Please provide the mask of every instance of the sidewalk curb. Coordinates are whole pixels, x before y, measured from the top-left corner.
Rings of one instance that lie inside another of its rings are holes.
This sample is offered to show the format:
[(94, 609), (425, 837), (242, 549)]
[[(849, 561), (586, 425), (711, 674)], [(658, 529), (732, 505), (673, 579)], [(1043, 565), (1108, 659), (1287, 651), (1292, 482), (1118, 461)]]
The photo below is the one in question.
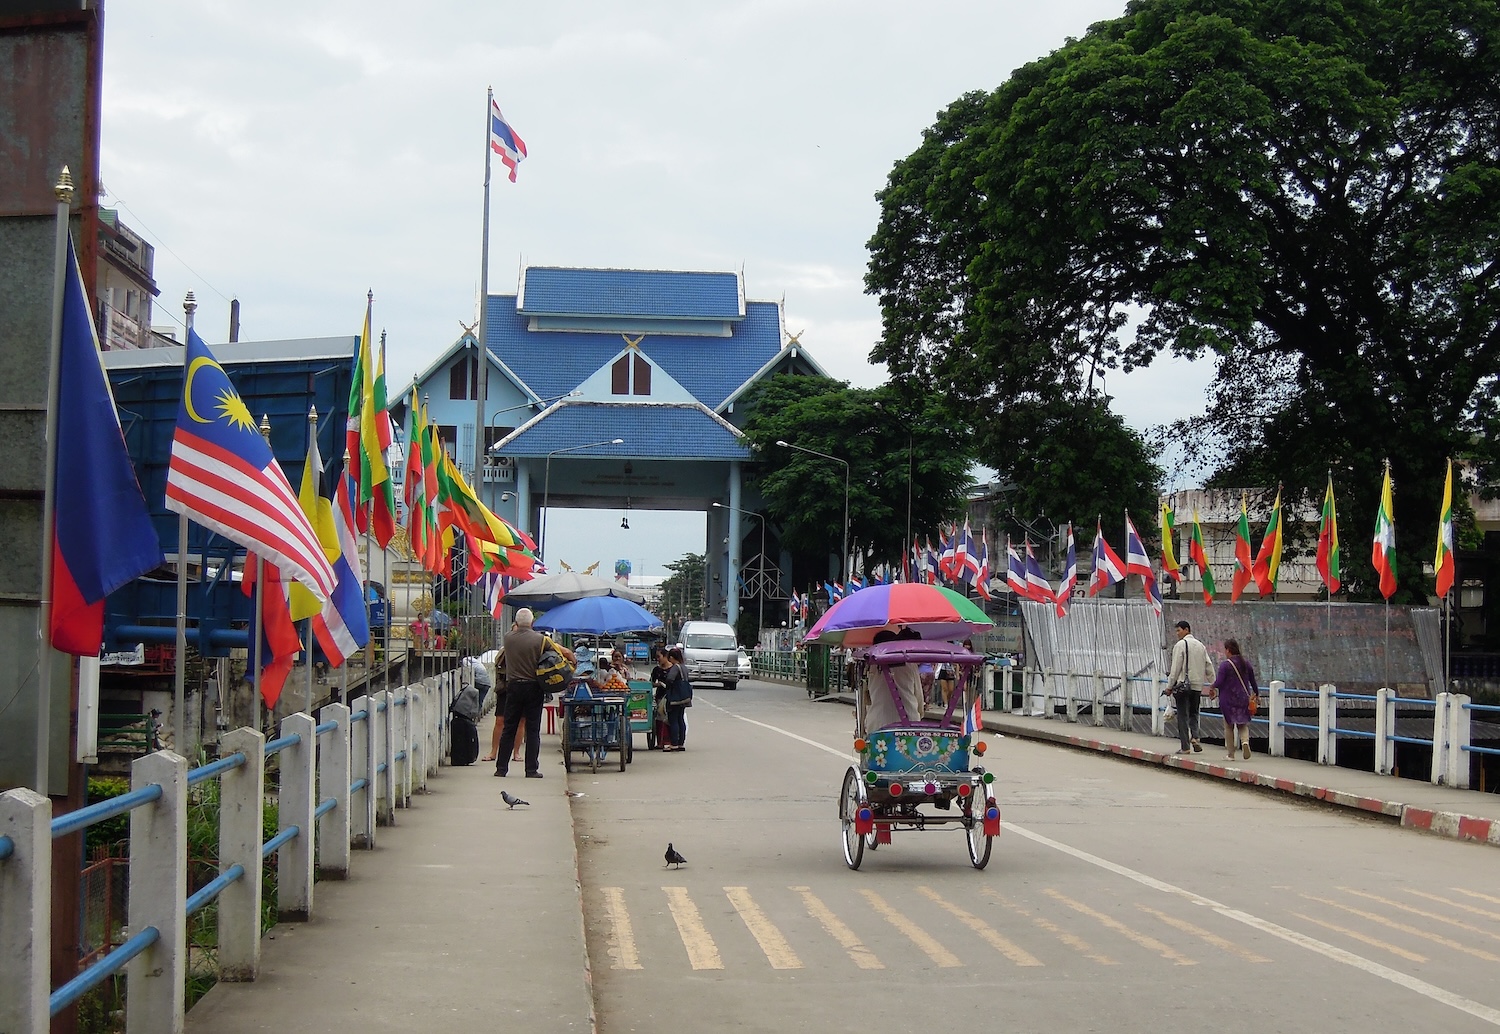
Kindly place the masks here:
[(582, 884), (581, 859), (579, 850), (573, 799), (570, 795), (566, 773), (562, 783), (565, 805), (569, 819), (569, 836), (577, 913), (579, 944), (582, 950), (583, 980), (589, 1000), (589, 1029), (592, 1034), (597, 1034), (599, 1028), (597, 1002), (590, 958), (587, 946), (587, 929), (585, 907)]
[(1318, 785), (1168, 753), (1123, 745), (1063, 732), (1005, 724), (986, 718), (984, 728), (988, 731), (1113, 755), (1198, 775), (1241, 783), (1394, 819), (1403, 827), (1453, 839), (1500, 847), (1500, 821), (1453, 812), (1431, 810), (1380, 798), (1366, 797)]

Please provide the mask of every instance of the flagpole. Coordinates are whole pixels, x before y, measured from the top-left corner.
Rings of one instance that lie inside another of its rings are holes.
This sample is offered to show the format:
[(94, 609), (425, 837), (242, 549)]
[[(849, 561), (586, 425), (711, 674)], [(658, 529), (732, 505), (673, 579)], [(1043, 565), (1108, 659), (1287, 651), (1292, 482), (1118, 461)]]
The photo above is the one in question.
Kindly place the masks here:
[[(174, 736), (174, 746), (180, 753), (184, 748), (181, 740), (185, 705), (185, 675), (187, 588), (186, 573), (189, 530), (186, 511), (178, 513), (177, 529), (178, 533), (176, 601), (177, 606), (174, 667)], [(194, 294), (190, 289), (184, 297), (185, 333), (184, 341), (186, 347), (186, 334), (192, 332), (197, 304)]]
[[(314, 690), (313, 665), (314, 658), (313, 647), (313, 617), (305, 618), (306, 688), (305, 713), (309, 715), (313, 713)], [(310, 437), (310, 443), (315, 443), (318, 434), (316, 405), (309, 407), (308, 420), (308, 430)], [(322, 470), (314, 472), (316, 494), (321, 498), (322, 490)], [(314, 531), (317, 531), (316, 513), (308, 516), (314, 523)]]
[(46, 404), (46, 430), (41, 551), (41, 568), (38, 649), (38, 683), (35, 741), (35, 790), (47, 796), (50, 762), (51, 704), (51, 593), (58, 422), (58, 402), (60, 390), (61, 327), (67, 269), (68, 225), (74, 191), (70, 171), (65, 165), (54, 188), (56, 213), (54, 276), (49, 349), (49, 369)]
[[(493, 111), (493, 89), (487, 87), (484, 148), (485, 153), (480, 288), (477, 352), (477, 377), (473, 481), (477, 485), (476, 494), (483, 491), (483, 461), (485, 457), (485, 413), (488, 374), (487, 329), (488, 266), (491, 180), (491, 138)], [(475, 582), (476, 611), (483, 613), (485, 609), (482, 584)]]
[[(254, 598), (255, 619), (254, 624), (253, 656), (255, 676), (255, 700), (256, 730), (264, 731), (264, 718), (261, 709), (264, 704), (269, 712), (270, 705), (266, 704), (263, 689), (264, 674), (263, 669), (263, 611), (265, 563), (263, 557), (257, 551), (256, 562), (256, 580)], [(263, 414), (259, 427), (261, 435), (269, 447), (271, 430), (268, 414)]]

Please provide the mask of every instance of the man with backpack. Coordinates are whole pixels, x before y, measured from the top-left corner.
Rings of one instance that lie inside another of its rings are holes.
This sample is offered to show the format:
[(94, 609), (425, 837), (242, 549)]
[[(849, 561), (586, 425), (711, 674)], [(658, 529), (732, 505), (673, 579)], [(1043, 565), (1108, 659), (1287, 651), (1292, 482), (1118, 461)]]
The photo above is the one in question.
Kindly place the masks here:
[(496, 777), (506, 777), (520, 722), (524, 720), (525, 778), (543, 778), (540, 769), (540, 729), (546, 690), (538, 676), (538, 663), (549, 646), (570, 663), (577, 664), (574, 653), (533, 628), (535, 614), (530, 608), (522, 608), (515, 614), (515, 627), (505, 636), (503, 644), (504, 668), (503, 680), (507, 687), (503, 734), (496, 757)]

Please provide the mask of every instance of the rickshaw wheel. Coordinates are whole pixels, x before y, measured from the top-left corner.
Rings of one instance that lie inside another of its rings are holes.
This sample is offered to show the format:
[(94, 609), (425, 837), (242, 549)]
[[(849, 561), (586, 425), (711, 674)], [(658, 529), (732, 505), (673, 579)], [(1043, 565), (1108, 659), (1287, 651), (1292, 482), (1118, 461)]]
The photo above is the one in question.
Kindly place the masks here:
[(983, 811), (988, 808), (993, 799), (984, 800), (977, 814), (973, 806), (968, 809), (969, 819), (965, 829), (969, 856), (972, 864), (976, 869), (984, 869), (990, 859), (993, 837), (984, 833)]
[(866, 838), (856, 831), (856, 822), (860, 808), (866, 801), (866, 790), (857, 770), (850, 766), (844, 779), (840, 797), (840, 810), (844, 857), (849, 868), (857, 870), (862, 861)]

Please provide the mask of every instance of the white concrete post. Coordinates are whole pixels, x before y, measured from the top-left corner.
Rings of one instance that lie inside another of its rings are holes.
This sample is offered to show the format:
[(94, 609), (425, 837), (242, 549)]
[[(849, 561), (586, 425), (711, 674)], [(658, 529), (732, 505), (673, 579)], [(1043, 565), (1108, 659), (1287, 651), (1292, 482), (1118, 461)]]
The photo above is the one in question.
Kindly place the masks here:
[(377, 806), (377, 821), (387, 825), (395, 825), (396, 793), (396, 728), (397, 716), (394, 703), (395, 693), (385, 689), (376, 695), (380, 723), (378, 731), (379, 739), (380, 763), (386, 766), (381, 778), (379, 802)]
[(1150, 731), (1153, 736), (1165, 736), (1165, 709), (1168, 698), (1162, 691), (1163, 686), (1160, 677), (1154, 675), (1151, 680), (1151, 703)]
[[(1012, 713), (1014, 709), (1014, 694), (1016, 670), (1013, 665), (1007, 664), (1001, 674), (1002, 686), (1001, 710), (1005, 713)], [(1022, 707), (1024, 711), (1024, 701)]]
[(217, 899), (220, 979), (230, 982), (248, 982), (257, 979), (261, 948), (262, 859), (264, 796), (265, 736), (256, 729), (243, 726), (220, 737), (220, 756), (244, 755), (245, 763), (224, 773), (220, 780), (219, 863), (221, 872), (238, 863), (245, 875), (224, 889)]
[[(1097, 727), (1104, 725), (1104, 713), (1105, 703), (1104, 699), (1102, 674), (1096, 671), (1092, 677), (1092, 703), (1093, 725)], [(1122, 695), (1124, 689), (1122, 684)]]
[(1449, 726), (1448, 709), (1451, 697), (1448, 692), (1440, 692), (1434, 697), (1432, 743), (1432, 756), (1430, 780), (1433, 784), (1440, 785), (1446, 784), (1448, 777), (1448, 734)]
[[(1130, 690), (1129, 675), (1122, 672), (1119, 693), (1119, 726), (1122, 731), (1131, 732)], [(1098, 706), (1099, 715), (1095, 725), (1104, 726), (1104, 721), (1102, 699), (1103, 672), (1095, 672), (1096, 681), (1095, 694), (1102, 701)]]
[(1460, 789), (1468, 789), (1470, 784), (1470, 753), (1466, 749), (1471, 743), (1471, 712), (1465, 707), (1472, 702), (1469, 696), (1462, 694), (1450, 694), (1447, 710), (1447, 759), (1448, 785)]
[(1281, 680), (1274, 680), (1270, 683), (1268, 733), (1268, 752), (1272, 757), (1285, 757), (1285, 732), (1284, 723), (1286, 716), (1286, 704), (1285, 683)]
[(1336, 687), (1331, 684), (1323, 684), (1319, 686), (1318, 709), (1318, 763), (1325, 765), (1336, 765), (1337, 748), (1337, 710)]
[(980, 698), (984, 703), (980, 706), (987, 706), (992, 709), (998, 709), (998, 705), (995, 699), (995, 686), (994, 669), (986, 662), (981, 666), (979, 675), (980, 681), (979, 692)]
[(186, 941), (187, 761), (178, 754), (164, 749), (133, 761), (131, 769), (132, 791), (158, 783), (163, 791), (159, 800), (130, 810), (130, 847), (131, 875), (128, 892), (128, 925), (133, 935), (154, 926), (159, 940), (127, 964), (127, 1034), (179, 1034), (184, 1028), (184, 986), (188, 948)]
[(391, 691), (388, 697), (388, 734), (392, 741), (390, 761), (392, 806), (398, 809), (406, 806), (405, 795), (405, 737), (404, 733), (406, 712), (405, 699), (397, 689)]
[(347, 879), (350, 863), (351, 795), (350, 712), (348, 707), (338, 702), (324, 706), (321, 713), (325, 720), (335, 722), (335, 729), (321, 738), (317, 755), (318, 777), (317, 804), (331, 797), (336, 802), (333, 809), (318, 818), (318, 872), (326, 878)]
[(1373, 764), (1375, 775), (1391, 775), (1394, 767), (1395, 743), (1389, 738), (1395, 735), (1395, 693), (1387, 688), (1381, 688), (1376, 691)]
[(376, 818), (375, 794), (376, 790), (374, 735), (374, 700), (368, 696), (359, 696), (352, 704), (352, 713), (366, 711), (366, 717), (358, 723), (353, 723), (351, 713), (351, 782), (362, 777), (366, 784), (357, 796), (351, 796), (350, 820), (351, 828), (351, 839), (355, 845), (366, 849), (373, 848), (375, 840)]
[(0, 1031), (45, 1033), (49, 1027), (51, 895), (51, 800), (26, 787), (0, 793), (0, 836), (10, 837), (14, 849), (8, 858), (0, 861), (0, 960)]
[(1075, 685), (1076, 677), (1074, 671), (1070, 670), (1065, 675), (1065, 691), (1064, 712), (1066, 721), (1075, 724), (1078, 720), (1078, 703)]
[(413, 750), (414, 746), (412, 700), (410, 688), (406, 687), (401, 698), (398, 750), (405, 755), (401, 767), (401, 781), (398, 787), (398, 800), (401, 807), (410, 807), (410, 799), (413, 783)]
[(316, 724), (311, 716), (300, 712), (286, 716), (281, 723), (281, 736), (297, 735), (301, 741), (281, 750), (278, 814), (280, 832), (296, 826), (301, 832), (279, 848), (277, 867), (277, 910), (280, 921), (306, 921), (312, 913), (316, 830), (315, 825)]
[(413, 685), (408, 690), (409, 703), (408, 708), (411, 714), (412, 726), (411, 741), (413, 754), (411, 760), (411, 784), (413, 793), (425, 793), (427, 773), (427, 734), (426, 723), (427, 699), (420, 686)]

